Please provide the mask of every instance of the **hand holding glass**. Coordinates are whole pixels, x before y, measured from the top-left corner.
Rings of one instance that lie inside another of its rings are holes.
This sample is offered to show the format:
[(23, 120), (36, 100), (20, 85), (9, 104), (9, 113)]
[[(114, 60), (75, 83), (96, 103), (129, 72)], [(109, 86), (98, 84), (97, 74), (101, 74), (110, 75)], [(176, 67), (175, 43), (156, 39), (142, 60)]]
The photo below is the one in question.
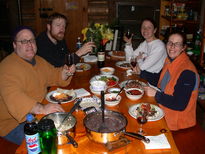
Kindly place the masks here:
[[(72, 54), (65, 54), (65, 64), (69, 67), (71, 67), (74, 63), (74, 58)], [(69, 73), (67, 74), (68, 76), (73, 75), (72, 73)]]

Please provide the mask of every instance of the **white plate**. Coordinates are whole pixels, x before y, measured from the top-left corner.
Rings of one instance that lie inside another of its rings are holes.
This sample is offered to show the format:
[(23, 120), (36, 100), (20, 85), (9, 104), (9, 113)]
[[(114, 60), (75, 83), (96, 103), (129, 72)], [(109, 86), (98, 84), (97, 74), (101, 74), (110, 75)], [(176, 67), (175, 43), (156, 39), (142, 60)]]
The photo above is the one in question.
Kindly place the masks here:
[(126, 66), (120, 66), (123, 64), (129, 64), (129, 62), (125, 61), (118, 61), (118, 63), (117, 61), (115, 65), (118, 67), (125, 69), (130, 69), (131, 67), (130, 66), (124, 67)]
[[(90, 69), (91, 69), (91, 65), (90, 64), (82, 63), (77, 63), (76, 66), (76, 72), (81, 72), (86, 71)], [(78, 67), (82, 67), (82, 69), (77, 69)]]
[[(111, 52), (108, 52), (108, 55), (115, 58), (125, 58), (125, 56), (115, 55), (113, 55), (113, 51), (109, 51)], [(123, 51), (118, 51), (121, 52)]]
[(101, 106), (101, 102), (99, 98), (95, 96), (91, 97), (83, 97), (81, 102), (79, 106), (83, 109), (81, 110), (87, 109), (85, 108), (92, 107), (99, 108)]
[[(126, 81), (121, 81), (123, 82), (119, 83), (119, 85), (121, 88), (125, 86), (127, 86), (125, 85), (129, 82), (128, 81), (130, 82), (135, 80), (124, 80)], [(140, 83), (142, 87), (145, 86), (147, 86), (147, 84), (141, 81), (137, 80), (136, 81)], [(126, 88), (125, 87), (125, 89), (126, 89)]]
[[(56, 104), (60, 102), (56, 101), (55, 101), (50, 98), (50, 96), (54, 94), (55, 93), (60, 93), (56, 90), (49, 92), (46, 96), (46, 100), (52, 103), (55, 103)], [(74, 93), (72, 96), (72, 99), (67, 101), (62, 101), (61, 104), (67, 103), (72, 101), (76, 99), (76, 95), (77, 96), (75, 92)], [(69, 90), (63, 90), (63, 94), (65, 91), (65, 93)]]
[(112, 87), (118, 84), (119, 78), (117, 76), (113, 75), (97, 75), (93, 77), (92, 77), (90, 81), (90, 85), (92, 81), (100, 80), (100, 78), (104, 76), (108, 78), (112, 78), (112, 77), (116, 79), (116, 84), (112, 85), (113, 86), (109, 86), (107, 87)]
[[(148, 119), (147, 117), (148, 121), (155, 121), (159, 120), (164, 117), (164, 113), (162, 109), (155, 105), (151, 104), (150, 103), (151, 107), (152, 108), (156, 108), (154, 109), (158, 112), (153, 116), (149, 116)], [(136, 119), (139, 113), (138, 112), (136, 109), (142, 105), (140, 104), (144, 104), (146, 103), (141, 103), (139, 104), (135, 104), (130, 107), (129, 108), (128, 112), (130, 115), (131, 116)]]

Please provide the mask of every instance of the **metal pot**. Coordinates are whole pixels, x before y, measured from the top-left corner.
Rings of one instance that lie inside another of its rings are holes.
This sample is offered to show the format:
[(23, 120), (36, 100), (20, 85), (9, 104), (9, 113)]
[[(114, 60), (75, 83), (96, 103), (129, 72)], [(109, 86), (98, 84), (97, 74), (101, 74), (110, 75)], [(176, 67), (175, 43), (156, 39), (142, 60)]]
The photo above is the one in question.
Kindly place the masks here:
[(104, 125), (103, 123), (105, 129), (101, 130), (100, 128), (102, 127), (102, 112), (98, 111), (99, 112), (94, 112), (87, 115), (86, 116), (83, 121), (85, 126), (88, 138), (93, 141), (100, 143), (106, 143), (114, 141), (119, 140), (120, 136), (125, 135), (127, 135), (138, 139), (143, 140), (148, 143), (149, 143), (149, 139), (139, 134), (138, 134), (131, 132), (126, 132), (125, 127), (126, 129), (127, 121), (126, 117), (121, 114), (121, 113), (114, 111), (105, 110), (105, 120)]
[(73, 139), (75, 136), (75, 130), (76, 118), (70, 114), (67, 119), (66, 119), (61, 127), (61, 128), (59, 131), (58, 129), (62, 121), (67, 115), (67, 113), (61, 112), (54, 112), (56, 113), (52, 113), (47, 115), (42, 118), (43, 119), (52, 119), (54, 122), (55, 126), (57, 130), (58, 144), (59, 145), (68, 144), (66, 143), (71, 142), (71, 145), (72, 143), (74, 147), (76, 147), (78, 146), (77, 142)]

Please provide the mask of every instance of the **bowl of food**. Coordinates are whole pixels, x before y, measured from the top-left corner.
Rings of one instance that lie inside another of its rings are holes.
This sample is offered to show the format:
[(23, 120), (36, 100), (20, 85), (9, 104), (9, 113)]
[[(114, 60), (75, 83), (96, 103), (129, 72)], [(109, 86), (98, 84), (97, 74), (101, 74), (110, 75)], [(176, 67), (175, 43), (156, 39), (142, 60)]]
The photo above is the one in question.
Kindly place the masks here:
[(143, 90), (139, 88), (129, 88), (125, 90), (126, 96), (131, 100), (136, 100), (140, 99), (143, 95), (144, 94), (144, 90)]
[(115, 69), (111, 67), (104, 67), (100, 69), (101, 74), (106, 75), (110, 75), (114, 74)]
[(98, 92), (103, 91), (105, 91), (106, 87), (106, 82), (98, 80), (94, 81), (92, 81), (91, 84), (91, 90), (94, 91)]
[(121, 96), (120, 95), (116, 96), (118, 95), (113, 93), (107, 93), (109, 94), (105, 94), (105, 104), (109, 106), (114, 106), (119, 104), (121, 100)]
[(109, 88), (108, 91), (110, 93), (115, 93), (116, 94), (120, 92), (120, 88)]

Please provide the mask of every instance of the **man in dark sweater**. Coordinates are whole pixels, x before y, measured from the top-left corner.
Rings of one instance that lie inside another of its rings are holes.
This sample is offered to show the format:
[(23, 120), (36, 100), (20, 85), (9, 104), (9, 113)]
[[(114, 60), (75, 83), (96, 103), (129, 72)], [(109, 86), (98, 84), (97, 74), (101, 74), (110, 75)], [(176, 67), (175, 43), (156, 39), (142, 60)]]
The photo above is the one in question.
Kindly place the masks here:
[[(65, 39), (64, 39), (66, 27), (67, 25), (67, 19), (64, 15), (57, 13), (53, 13), (55, 14), (50, 15), (48, 19), (47, 27), (47, 31), (40, 33), (36, 40), (37, 46), (38, 49), (37, 54), (42, 57), (50, 63), (56, 67), (60, 67), (64, 65), (65, 63), (65, 54), (69, 53), (66, 43)], [(92, 47), (96, 47), (95, 46), (92, 42), (87, 42), (89, 43), (86, 43), (78, 50), (74, 53), (72, 53), (72, 54), (74, 58), (74, 62), (75, 64), (79, 62), (81, 56), (86, 54), (92, 51)]]

